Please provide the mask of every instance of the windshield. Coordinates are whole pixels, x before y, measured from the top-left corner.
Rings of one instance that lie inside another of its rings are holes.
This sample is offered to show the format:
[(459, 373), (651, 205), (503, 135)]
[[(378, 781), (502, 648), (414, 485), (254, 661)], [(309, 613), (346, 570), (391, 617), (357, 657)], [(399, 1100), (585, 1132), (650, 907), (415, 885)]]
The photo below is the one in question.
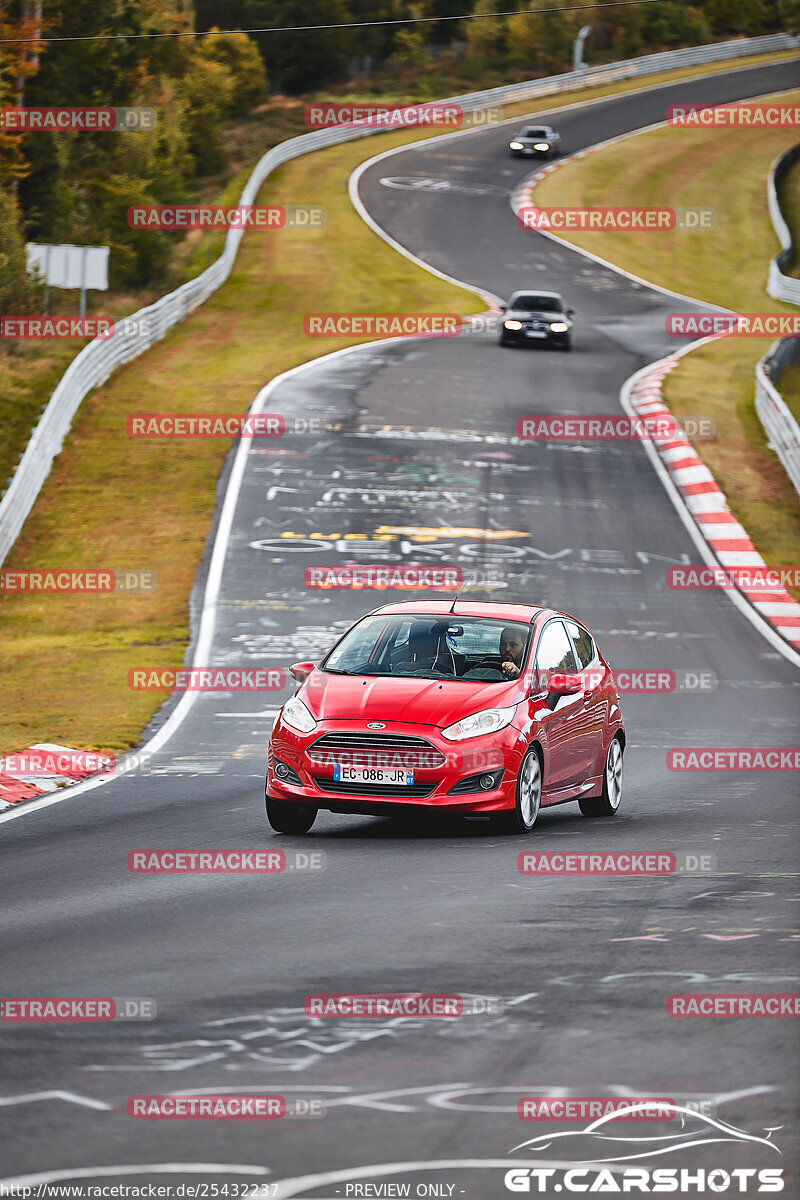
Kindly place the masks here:
[(330, 653), (321, 665), (323, 670), (333, 673), (359, 675), (451, 679), (470, 682), (499, 682), (516, 678), (524, 664), (530, 636), (530, 626), (520, 622), (505, 622), (500, 619), (456, 616), (438, 617), (415, 615), (375, 615), (366, 617), (354, 627)]
[(563, 302), (557, 297), (532, 294), (521, 294), (513, 296), (508, 308), (528, 311), (563, 312)]
[(528, 138), (539, 138), (543, 139), (549, 137), (549, 130), (537, 128), (526, 128), (520, 136)]

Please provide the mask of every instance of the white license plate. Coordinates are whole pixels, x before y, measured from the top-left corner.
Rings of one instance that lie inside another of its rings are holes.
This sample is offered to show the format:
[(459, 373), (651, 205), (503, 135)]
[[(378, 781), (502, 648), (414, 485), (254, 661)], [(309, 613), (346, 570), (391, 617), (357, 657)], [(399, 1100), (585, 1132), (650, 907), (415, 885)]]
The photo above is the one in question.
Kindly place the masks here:
[(547, 334), (543, 331), (531, 330), (525, 330), (525, 336), (531, 338), (536, 338), (541, 339), (546, 338)]
[(414, 770), (398, 769), (357, 768), (335, 764), (333, 778), (335, 782), (382, 785), (387, 786), (412, 786), (414, 782)]

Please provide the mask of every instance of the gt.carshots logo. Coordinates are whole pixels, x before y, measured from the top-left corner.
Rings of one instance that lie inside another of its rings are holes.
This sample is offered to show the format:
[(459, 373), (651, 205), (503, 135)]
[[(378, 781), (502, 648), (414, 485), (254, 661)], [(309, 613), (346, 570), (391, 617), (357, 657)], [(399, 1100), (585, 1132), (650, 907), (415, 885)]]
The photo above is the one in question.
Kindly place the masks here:
[(609, 1169), (578, 1167), (568, 1169), (541, 1167), (514, 1167), (505, 1172), (504, 1181), (506, 1189), (513, 1193), (553, 1194), (557, 1193), (626, 1194), (713, 1194), (779, 1193), (784, 1190), (783, 1168), (696, 1169), (665, 1167), (650, 1168), (636, 1167)]

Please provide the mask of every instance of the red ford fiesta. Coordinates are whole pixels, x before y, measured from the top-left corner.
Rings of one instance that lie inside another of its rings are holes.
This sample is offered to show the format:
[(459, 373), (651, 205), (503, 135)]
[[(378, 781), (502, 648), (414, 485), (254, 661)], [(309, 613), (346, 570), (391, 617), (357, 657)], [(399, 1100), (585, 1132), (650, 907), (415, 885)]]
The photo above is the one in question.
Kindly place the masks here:
[(409, 809), (451, 814), (487, 814), (513, 831), (530, 832), (541, 807), (577, 800), (585, 817), (612, 816), (620, 806), (625, 729), (614, 679), (589, 630), (567, 614), (522, 604), (469, 602), (460, 600), (389, 604), (361, 618), (319, 663), (299, 663), (289, 669), (301, 686), (279, 712), (270, 738), (266, 793), (267, 816), (272, 827), (282, 833), (307, 833), (320, 808), (339, 813), (388, 813)]

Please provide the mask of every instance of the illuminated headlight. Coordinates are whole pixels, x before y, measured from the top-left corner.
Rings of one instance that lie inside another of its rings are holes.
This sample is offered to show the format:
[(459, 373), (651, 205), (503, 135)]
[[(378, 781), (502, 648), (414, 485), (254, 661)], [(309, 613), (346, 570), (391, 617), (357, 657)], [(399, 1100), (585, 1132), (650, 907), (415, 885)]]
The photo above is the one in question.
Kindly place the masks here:
[(519, 321), (513, 319), (504, 321), (504, 328), (512, 330), (518, 330), (522, 329), (522, 323)]
[(523, 143), (516, 141), (512, 141), (509, 145), (510, 148), (515, 150), (524, 149)]
[(296, 697), (292, 697), (284, 706), (282, 713), (282, 720), (292, 728), (304, 733), (309, 733), (315, 728), (317, 723), (304, 703)]
[(534, 144), (533, 148), (538, 151), (549, 151), (550, 147), (549, 143), (542, 142)]
[(507, 726), (513, 719), (515, 712), (515, 706), (485, 710), (465, 718), (442, 731), (442, 736), (448, 740), (459, 741), (496, 732)]
[(564, 322), (552, 322), (549, 327), (552, 332), (559, 333), (563, 333), (568, 331), (568, 324)]

